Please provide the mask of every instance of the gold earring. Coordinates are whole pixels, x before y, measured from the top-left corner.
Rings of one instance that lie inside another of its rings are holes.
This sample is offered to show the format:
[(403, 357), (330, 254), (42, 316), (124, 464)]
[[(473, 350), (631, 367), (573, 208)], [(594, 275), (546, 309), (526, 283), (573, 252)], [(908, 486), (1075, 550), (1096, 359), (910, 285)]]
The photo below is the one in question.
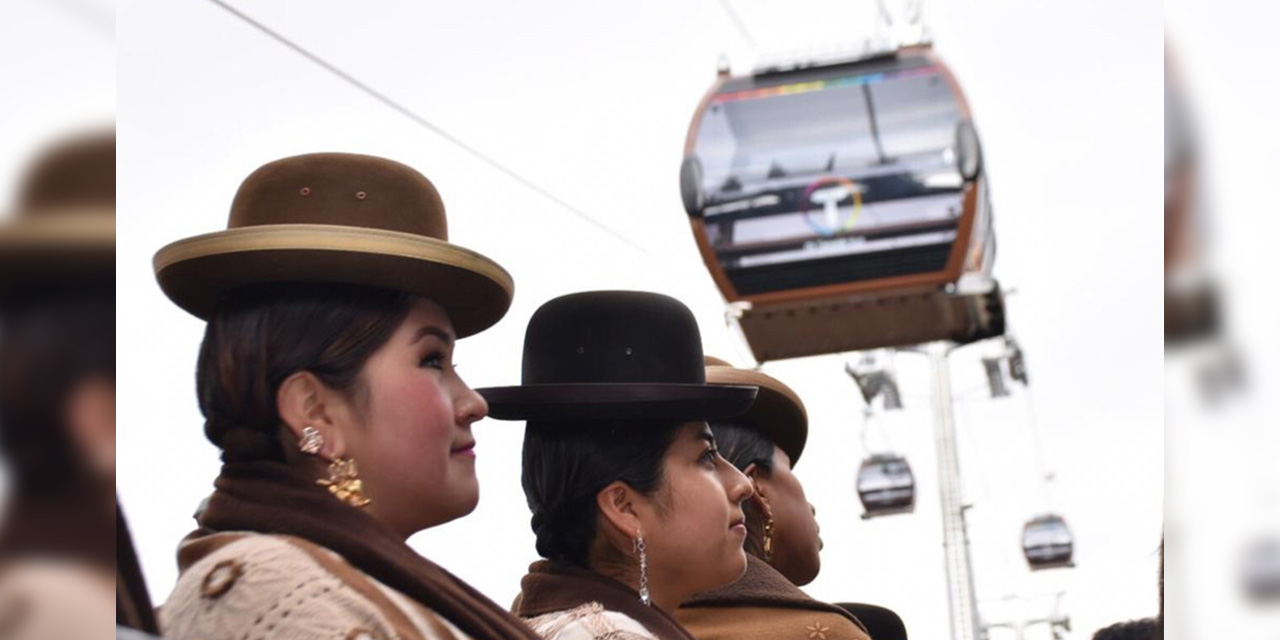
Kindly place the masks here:
[(765, 518), (763, 540), (763, 549), (764, 559), (766, 563), (771, 561), (773, 554), (773, 539), (775, 523), (771, 510), (765, 502), (764, 505), (764, 512)]
[(773, 554), (773, 539), (774, 521), (771, 515), (767, 517), (765, 524), (763, 545), (764, 553), (764, 559), (767, 563), (771, 562)]
[(372, 502), (364, 493), (362, 481), (359, 477), (355, 460), (338, 457), (329, 465), (329, 479), (317, 480), (317, 484), (327, 487), (331, 494), (347, 505), (358, 508), (366, 506)]
[(764, 559), (767, 564), (771, 561), (773, 554), (773, 539), (775, 524), (771, 509), (768, 503), (763, 497), (753, 475), (751, 479), (754, 495), (764, 515), (763, 550)]

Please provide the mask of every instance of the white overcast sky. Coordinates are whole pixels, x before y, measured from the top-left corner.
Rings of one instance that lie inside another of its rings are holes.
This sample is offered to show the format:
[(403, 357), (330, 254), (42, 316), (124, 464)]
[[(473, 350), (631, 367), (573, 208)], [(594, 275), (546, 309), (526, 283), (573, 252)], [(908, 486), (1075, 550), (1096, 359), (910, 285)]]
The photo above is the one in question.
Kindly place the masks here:
[[(224, 227), (231, 197), (242, 178), (265, 161), (309, 151), (349, 151), (386, 156), (416, 167), (436, 183), (449, 209), (451, 239), (496, 259), (516, 277), (512, 311), (498, 327), (460, 344), (456, 358), (473, 387), (516, 382), (524, 325), (535, 308), (556, 295), (588, 289), (629, 288), (665, 292), (689, 304), (699, 319), (707, 352), (745, 361), (722, 321), (722, 302), (698, 256), (678, 197), (677, 174), (690, 114), (712, 80), (721, 53), (743, 70), (755, 56), (715, 0), (487, 2), (238, 1), (236, 6), (632, 239), (645, 250), (634, 250), (502, 175), (204, 0), (121, 0), (114, 35), (87, 30), (74, 40), (81, 60), (46, 59), (51, 68), (116, 74), (117, 84), (93, 80), (81, 107), (118, 120), (118, 488), (156, 602), (164, 601), (176, 576), (174, 545), (193, 525), (190, 515), (218, 472), (217, 451), (203, 438), (192, 375), (203, 325), (168, 302), (154, 282), (150, 257), (166, 242)], [(996, 402), (981, 393), (980, 345), (959, 352), (952, 360), (975, 572), (981, 600), (1064, 591), (1077, 639), (1108, 623), (1155, 614), (1157, 551), (1161, 533), (1164, 471), (1160, 200), (1163, 21), (1160, 2), (955, 0), (929, 3), (936, 48), (964, 86), (983, 142), (992, 187), (999, 246), (996, 275), (1017, 292), (1008, 301), (1011, 325), (1027, 353), (1033, 389)], [(798, 472), (816, 506), (826, 545), (823, 574), (808, 590), (819, 599), (879, 603), (900, 612), (914, 638), (946, 638), (948, 629), (926, 365), (919, 355), (896, 359), (908, 409), (881, 417), (868, 440), (908, 455), (921, 486), (915, 514), (862, 522), (852, 480), (863, 451), (861, 403), (838, 355), (777, 363), (764, 368), (794, 387), (809, 405), (812, 436)], [(486, 421), (476, 426), (482, 501), (474, 515), (414, 537), (410, 544), (501, 602), (509, 602), (535, 553), (519, 479), (520, 424)], [(732, 0), (762, 52), (856, 43), (872, 33), (873, 2)], [(1036, 481), (1030, 427), (1033, 418), (1041, 427), (1049, 464), (1058, 472), (1052, 505), (1067, 516), (1077, 536), (1078, 569), (1031, 574), (1019, 554), (1020, 523), (1045, 507)], [(23, 127), (22, 144), (5, 148), (2, 168), (15, 168), (39, 132)], [(984, 602), (989, 620), (1018, 608)], [(64, 12), (71, 1), (14, 11)]]

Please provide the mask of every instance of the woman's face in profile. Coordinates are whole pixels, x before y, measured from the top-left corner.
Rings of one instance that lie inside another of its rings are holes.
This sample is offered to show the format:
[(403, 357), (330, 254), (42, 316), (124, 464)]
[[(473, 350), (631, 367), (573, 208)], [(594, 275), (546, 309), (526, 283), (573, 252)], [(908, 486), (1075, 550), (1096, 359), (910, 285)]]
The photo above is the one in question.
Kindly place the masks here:
[(821, 570), (819, 553), (823, 545), (820, 536), (814, 508), (808, 501), (802, 485), (792, 471), (790, 457), (775, 445), (773, 457), (773, 470), (766, 474), (760, 474), (755, 478), (761, 499), (767, 501), (775, 522), (775, 529), (771, 565), (796, 585), (803, 586), (813, 581)]
[(407, 316), (388, 341), (370, 357), (361, 374), (362, 384), (353, 401), (353, 424), (347, 430), (350, 457), (357, 460), (366, 491), (373, 502), (365, 509), (406, 537), (419, 530), (465, 516), (477, 506), (479, 492), (475, 469), (475, 442), (470, 425), (487, 414), (487, 403), (458, 376), (453, 363), (455, 336), (450, 318), (437, 303), (417, 298)]
[(651, 580), (682, 586), (681, 591), (692, 593), (713, 589), (733, 582), (740, 578), (747, 566), (743, 546), (746, 534), (742, 503), (753, 493), (749, 480), (717, 453), (711, 430), (705, 422), (692, 422), (681, 427), (664, 457), (663, 487), (653, 499), (655, 507), (642, 510), (640, 514), (649, 558)]

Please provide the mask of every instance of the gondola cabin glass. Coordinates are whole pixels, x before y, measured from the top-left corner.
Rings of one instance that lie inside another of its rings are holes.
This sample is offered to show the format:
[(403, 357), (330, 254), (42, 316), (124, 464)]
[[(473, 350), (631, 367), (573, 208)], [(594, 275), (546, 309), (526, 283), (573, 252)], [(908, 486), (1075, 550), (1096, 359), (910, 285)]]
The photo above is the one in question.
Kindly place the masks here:
[(1051, 514), (1035, 518), (1025, 524), (1022, 537), (1024, 554), (1031, 568), (1038, 569), (1073, 566), (1073, 537), (1064, 519), (1059, 516)]
[(738, 294), (747, 295), (943, 269), (956, 238), (964, 181), (957, 158), (957, 132), (964, 117), (940, 67), (917, 59), (907, 63), (886, 63), (861, 69), (836, 69), (790, 78), (786, 83), (722, 91), (712, 97), (698, 128), (694, 154), (700, 164), (708, 238)]
[(906, 459), (899, 456), (879, 454), (864, 460), (860, 466), (857, 479), (857, 490), (864, 509), (864, 518), (912, 511), (914, 507), (915, 489), (914, 476)]
[(741, 76), (720, 75), (692, 119), (680, 176), (682, 198), (705, 264), (727, 302), (740, 303), (734, 312), (757, 361), (951, 340), (962, 343), (1003, 334), (1003, 302), (991, 271), (996, 253), (990, 202), (978, 138), (964, 97), (948, 69), (925, 46), (856, 60)]

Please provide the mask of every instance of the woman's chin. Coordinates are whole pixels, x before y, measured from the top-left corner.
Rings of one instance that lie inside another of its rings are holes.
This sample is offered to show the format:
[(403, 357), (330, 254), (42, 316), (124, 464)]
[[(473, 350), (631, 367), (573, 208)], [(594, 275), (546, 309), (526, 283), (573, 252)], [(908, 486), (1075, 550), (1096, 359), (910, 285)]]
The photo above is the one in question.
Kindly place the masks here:
[(477, 508), (479, 500), (479, 488), (475, 482), (456, 485), (446, 494), (454, 496), (448, 505), (437, 505), (434, 510), (436, 515), (425, 528), (437, 526), (468, 516)]
[(478, 506), (480, 495), (478, 483), (470, 484), (469, 490), (465, 492), (461, 498), (456, 518), (460, 518), (471, 514)]
[(745, 550), (739, 545), (732, 557), (730, 564), (732, 569), (726, 572), (725, 576), (726, 580), (722, 586), (736, 582), (745, 574), (747, 567), (747, 558)]
[(814, 581), (820, 572), (821, 565), (820, 560), (815, 556), (811, 566), (802, 571), (792, 579), (793, 583), (797, 586), (804, 586)]

